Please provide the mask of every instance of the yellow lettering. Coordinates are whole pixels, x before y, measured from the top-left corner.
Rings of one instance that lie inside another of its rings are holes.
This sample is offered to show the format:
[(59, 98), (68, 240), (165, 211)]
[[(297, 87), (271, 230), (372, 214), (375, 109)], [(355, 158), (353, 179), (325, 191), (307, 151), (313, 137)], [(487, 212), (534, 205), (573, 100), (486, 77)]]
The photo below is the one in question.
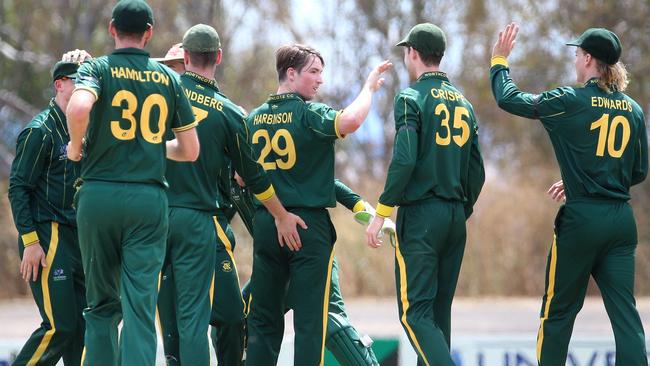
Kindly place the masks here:
[(111, 73), (111, 77), (116, 78), (114, 77), (118, 77), (118, 73), (117, 68), (112, 67), (111, 69), (110, 67)]
[(200, 104), (203, 104), (204, 100), (204, 98), (205, 98), (203, 94), (199, 94), (198, 93), (196, 102)]

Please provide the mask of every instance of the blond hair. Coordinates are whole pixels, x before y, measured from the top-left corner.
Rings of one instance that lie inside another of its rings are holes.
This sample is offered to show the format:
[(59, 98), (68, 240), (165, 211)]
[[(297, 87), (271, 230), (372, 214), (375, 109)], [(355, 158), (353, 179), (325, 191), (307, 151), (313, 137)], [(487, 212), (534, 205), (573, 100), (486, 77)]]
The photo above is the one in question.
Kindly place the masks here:
[(629, 83), (628, 74), (624, 64), (619, 61), (615, 65), (610, 65), (600, 60), (597, 60), (597, 68), (600, 75), (598, 86), (603, 90), (609, 93), (612, 93), (617, 91), (624, 92)]

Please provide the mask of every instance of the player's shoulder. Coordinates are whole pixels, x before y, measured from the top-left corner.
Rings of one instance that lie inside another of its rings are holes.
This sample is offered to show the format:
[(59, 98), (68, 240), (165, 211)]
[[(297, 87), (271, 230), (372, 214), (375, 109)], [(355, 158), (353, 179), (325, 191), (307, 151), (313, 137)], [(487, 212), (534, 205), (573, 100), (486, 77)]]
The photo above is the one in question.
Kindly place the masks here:
[(45, 136), (51, 128), (47, 123), (49, 120), (50, 112), (50, 108), (46, 108), (33, 117), (23, 128), (20, 133), (20, 135), (28, 135), (32, 136), (34, 135)]

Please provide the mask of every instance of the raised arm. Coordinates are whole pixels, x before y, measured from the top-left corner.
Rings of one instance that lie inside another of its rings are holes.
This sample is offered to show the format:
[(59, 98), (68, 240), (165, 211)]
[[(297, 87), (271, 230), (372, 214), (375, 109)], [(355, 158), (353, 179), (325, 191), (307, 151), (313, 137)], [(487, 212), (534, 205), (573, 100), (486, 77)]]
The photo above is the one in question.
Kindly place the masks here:
[(339, 133), (345, 135), (355, 132), (361, 125), (367, 117), (372, 101), (373, 94), (383, 85), (384, 81), (381, 75), (392, 67), (392, 63), (388, 61), (384, 61), (373, 69), (369, 74), (363, 87), (354, 101), (342, 111), (338, 118), (337, 124)]

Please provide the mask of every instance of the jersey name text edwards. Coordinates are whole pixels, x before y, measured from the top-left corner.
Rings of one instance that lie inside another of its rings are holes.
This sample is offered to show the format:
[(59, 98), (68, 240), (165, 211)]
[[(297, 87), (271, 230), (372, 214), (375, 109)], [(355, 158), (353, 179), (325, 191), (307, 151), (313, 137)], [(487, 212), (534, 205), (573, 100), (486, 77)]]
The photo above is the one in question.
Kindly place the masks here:
[(626, 100), (611, 99), (602, 97), (592, 96), (591, 99), (591, 107), (599, 107), (603, 108), (614, 109), (632, 112), (632, 105)]
[(253, 125), (264, 124), (281, 124), (292, 123), (292, 116), (293, 112), (282, 112), (284, 113), (270, 114), (264, 114), (254, 115)]
[(464, 102), (465, 98), (463, 95), (455, 91), (444, 90), (444, 89), (433, 88), (430, 92), (432, 96), (433, 97), (437, 99), (442, 99), (451, 101), (455, 101)]
[(223, 102), (216, 99), (210, 96), (205, 95), (186, 88), (184, 90), (185, 94), (190, 101), (198, 103), (203, 105), (209, 108), (219, 111), (223, 111)]
[(168, 76), (158, 71), (144, 70), (146, 71), (137, 70), (126, 67), (111, 67), (111, 77), (116, 78), (123, 78), (143, 82), (151, 82), (163, 84), (168, 87), (170, 81)]

